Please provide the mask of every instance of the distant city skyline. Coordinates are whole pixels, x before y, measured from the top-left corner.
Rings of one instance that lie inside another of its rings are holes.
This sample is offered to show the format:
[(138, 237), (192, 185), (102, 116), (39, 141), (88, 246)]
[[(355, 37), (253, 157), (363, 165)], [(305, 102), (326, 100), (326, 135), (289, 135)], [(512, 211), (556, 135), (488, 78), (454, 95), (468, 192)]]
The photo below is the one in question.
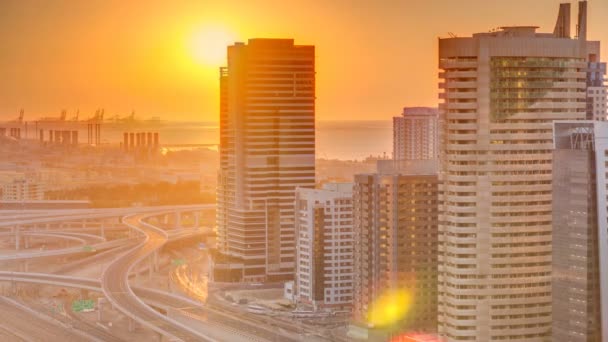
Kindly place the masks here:
[[(235, 2), (179, 1), (170, 3), (134, 1), (58, 1), (54, 2), (6, 0), (0, 4), (0, 33), (4, 48), (0, 60), (0, 120), (14, 119), (24, 107), (27, 121), (50, 115), (59, 116), (62, 109), (67, 109), (70, 116), (79, 109), (82, 117), (92, 116), (97, 108), (104, 108), (109, 115), (128, 116), (133, 109), (141, 120), (152, 117), (183, 121), (217, 121), (219, 108), (218, 68), (225, 64), (225, 47), (231, 43), (257, 37), (293, 38), (302, 43), (316, 45), (317, 81), (317, 120), (348, 120), (391, 119), (405, 106), (437, 106), (437, 37), (448, 37), (450, 32), (461, 37), (504, 25), (540, 25), (540, 32), (549, 32), (554, 26), (554, 16), (547, 14), (547, 8), (556, 8), (560, 0), (534, 1), (519, 0), (490, 4), (481, 0), (451, 1), (443, 0), (419, 2), (415, 1), (351, 2), (347, 5), (336, 2), (311, 2), (239, 1)], [(608, 24), (601, 22), (608, 14), (608, 2), (591, 0), (588, 39), (605, 41), (608, 37)], [(212, 50), (201, 49), (201, 45), (212, 45)]]

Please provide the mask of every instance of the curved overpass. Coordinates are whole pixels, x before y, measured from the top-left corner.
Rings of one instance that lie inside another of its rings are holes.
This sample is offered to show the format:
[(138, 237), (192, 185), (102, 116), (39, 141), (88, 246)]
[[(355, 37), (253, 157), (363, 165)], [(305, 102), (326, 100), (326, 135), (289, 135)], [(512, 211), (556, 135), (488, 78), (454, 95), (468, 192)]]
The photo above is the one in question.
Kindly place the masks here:
[(56, 223), (71, 220), (96, 219), (122, 217), (128, 215), (148, 213), (171, 213), (177, 211), (190, 211), (210, 208), (215, 206), (213, 203), (208, 205), (184, 205), (145, 207), (111, 208), (101, 209), (84, 209), (62, 210), (59, 213), (50, 209), (44, 213), (38, 210), (30, 211), (15, 211), (13, 215), (9, 215), (5, 217), (0, 216), (0, 228), (11, 228), (18, 225), (27, 225), (49, 223)]
[[(188, 303), (186, 299), (176, 300), (176, 296), (148, 289), (134, 288), (135, 292), (130, 288), (128, 276), (133, 266), (162, 247), (167, 241), (186, 238), (203, 232), (198, 229), (183, 229), (171, 231), (165, 231), (140, 221), (144, 217), (168, 214), (178, 211), (191, 211), (211, 209), (216, 205), (195, 205), (175, 206), (81, 210), (69, 210), (44, 214), (38, 211), (29, 213), (17, 212), (0, 217), (0, 228), (11, 228), (17, 226), (50, 223), (58, 223), (63, 221), (96, 219), (101, 218), (122, 217), (122, 222), (143, 235), (133, 238), (126, 238), (103, 242), (91, 245), (97, 250), (115, 248), (126, 249), (104, 271), (101, 282), (80, 279), (76, 281), (58, 278), (62, 276), (43, 274), (36, 274), (34, 278), (27, 278), (25, 273), (13, 272), (9, 275), (0, 271), (0, 280), (20, 282), (29, 282), (62, 286), (70, 286), (92, 290), (101, 291), (111, 304), (136, 321), (147, 327), (168, 337), (173, 341), (215, 341), (214, 339), (159, 313), (139, 299), (137, 295), (147, 298), (154, 297), (154, 302), (169, 303), (173, 301), (181, 304), (182, 308), (187, 307), (192, 308), (192, 302)], [(83, 253), (82, 246), (58, 250), (22, 252), (10, 255), (0, 255), (0, 261), (37, 258), (71, 254)], [(51, 235), (62, 231), (53, 229), (44, 233)], [(30, 234), (37, 230), (24, 230), (21, 234)], [(124, 217), (136, 214), (137, 216)]]
[[(101, 283), (99, 280), (88, 278), (48, 274), (43, 273), (23, 272), (0, 271), (0, 281), (6, 281), (22, 283), (46, 285), (79, 289), (83, 289), (98, 292), (102, 292)], [(144, 299), (145, 303), (150, 303), (165, 308), (197, 308), (202, 309), (203, 305), (191, 299), (164, 291), (151, 289), (143, 287), (132, 287), (133, 290), (136, 295)]]
[[(82, 245), (80, 246), (59, 249), (39, 251), (31, 250), (26, 250), (15, 253), (0, 255), (0, 261), (4, 261), (27, 260), (37, 258), (64, 256), (73, 254), (90, 253), (84, 250)], [(91, 245), (92, 249), (97, 251), (110, 249), (133, 243), (141, 240), (141, 237), (133, 237), (129, 238), (124, 238), (97, 243)], [(195, 229), (179, 229), (181, 230), (167, 231), (168, 240), (171, 241), (190, 237), (202, 233), (202, 231)], [(24, 232), (25, 235), (32, 235), (60, 237), (79, 241), (84, 243), (85, 241), (76, 237), (77, 234), (54, 232), (52, 233)]]
[[(225, 329), (241, 331), (245, 328), (250, 333), (262, 340), (271, 341), (296, 341), (295, 339), (287, 337), (279, 331), (273, 330), (261, 324), (257, 325), (249, 321), (242, 321), (231, 312), (218, 308), (207, 307), (196, 301), (186, 297), (164, 291), (142, 287), (133, 286), (132, 289), (135, 295), (141, 298), (146, 304), (166, 310), (176, 310), (183, 315), (195, 317), (207, 317), (211, 321), (205, 320), (209, 324), (219, 324)], [(39, 273), (0, 271), (0, 281), (8, 281), (18, 283), (38, 284), (89, 290), (102, 293), (101, 282), (96, 279), (68, 276)], [(217, 341), (211, 338), (207, 338), (202, 341)], [(167, 318), (161, 315), (165, 320)]]
[[(157, 312), (142, 301), (135, 295), (129, 284), (128, 275), (133, 266), (159, 249), (168, 241), (169, 237), (168, 233), (142, 221), (144, 217), (159, 215), (155, 214), (129, 216), (123, 219), (123, 223), (145, 235), (145, 240), (113, 261), (104, 271), (101, 281), (102, 290), (107, 299), (117, 308), (131, 318), (149, 328), (175, 340), (188, 341), (213, 341), (213, 339), (178, 322)], [(200, 209), (212, 209), (214, 205), (200, 206)]]

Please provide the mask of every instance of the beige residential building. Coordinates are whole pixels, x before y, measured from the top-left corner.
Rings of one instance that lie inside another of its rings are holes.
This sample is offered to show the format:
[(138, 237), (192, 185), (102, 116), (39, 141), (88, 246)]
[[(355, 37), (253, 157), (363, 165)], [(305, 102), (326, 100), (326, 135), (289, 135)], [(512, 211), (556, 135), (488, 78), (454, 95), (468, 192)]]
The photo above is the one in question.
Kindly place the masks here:
[(404, 107), (402, 116), (393, 118), (393, 160), (437, 159), (439, 154), (438, 127), (438, 112), (437, 108), (421, 107)]
[(562, 4), (554, 33), (538, 33), (536, 26), (504, 27), (495, 31), (439, 40), (439, 53), (442, 138), (440, 179), (438, 332), (447, 341), (546, 341), (550, 339), (552, 320), (551, 276), (552, 264), (552, 157), (554, 120), (580, 120), (586, 117), (586, 72), (590, 55), (599, 58), (599, 43), (586, 41), (586, 2), (579, 3), (579, 22), (576, 38), (570, 38), (570, 4)]

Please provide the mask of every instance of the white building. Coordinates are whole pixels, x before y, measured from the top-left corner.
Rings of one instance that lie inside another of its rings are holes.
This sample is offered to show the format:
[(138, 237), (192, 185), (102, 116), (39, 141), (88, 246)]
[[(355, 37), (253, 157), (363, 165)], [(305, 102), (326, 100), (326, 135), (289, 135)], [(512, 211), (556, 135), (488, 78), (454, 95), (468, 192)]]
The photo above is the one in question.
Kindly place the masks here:
[(606, 86), (600, 86), (596, 87), (588, 87), (587, 89), (588, 103), (590, 112), (593, 120), (600, 121), (606, 121), (608, 113), (607, 102), (607, 97)]
[(439, 151), (438, 130), (438, 109), (425, 107), (407, 107), (403, 109), (402, 117), (393, 117), (393, 159), (398, 160), (427, 159), (434, 159), (438, 158)]
[(320, 189), (308, 189), (300, 188), (296, 190), (295, 214), (297, 245), (297, 262), (295, 280), (295, 301), (300, 304), (308, 305), (317, 310), (323, 308), (346, 309), (351, 307), (353, 296), (353, 226), (352, 183), (327, 183)]

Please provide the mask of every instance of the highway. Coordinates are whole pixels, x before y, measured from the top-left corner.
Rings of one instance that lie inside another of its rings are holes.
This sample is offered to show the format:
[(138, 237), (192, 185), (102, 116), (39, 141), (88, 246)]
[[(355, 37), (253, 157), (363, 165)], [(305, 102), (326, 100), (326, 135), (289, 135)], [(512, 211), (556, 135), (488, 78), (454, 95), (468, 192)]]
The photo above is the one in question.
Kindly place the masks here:
[[(198, 319), (204, 318), (207, 324), (220, 325), (228, 329), (244, 331), (248, 334), (256, 336), (258, 340), (263, 339), (270, 341), (296, 341), (282, 333), (268, 329), (264, 323), (257, 324), (237, 318), (239, 314), (231, 310), (221, 309), (217, 307), (211, 308), (186, 297), (158, 290), (141, 287), (132, 287), (133, 294), (148, 305), (160, 308), (164, 310), (173, 310), (179, 314)], [(86, 278), (38, 273), (0, 271), (0, 281), (4, 281), (50, 285), (62, 287), (83, 289), (101, 292), (101, 284), (99, 280)], [(159, 315), (165, 319), (164, 315)]]
[[(101, 280), (71, 277), (42, 273), (12, 272), (0, 272), (0, 281), (18, 282), (76, 288), (102, 292), (113, 306), (138, 323), (167, 337), (172, 341), (217, 341), (212, 337), (207, 335), (204, 330), (197, 331), (173, 318), (160, 313), (154, 307), (166, 310), (177, 310), (183, 314), (199, 316), (207, 315), (207, 310), (197, 302), (187, 298), (162, 291), (138, 287), (130, 287), (129, 276), (134, 266), (158, 250), (169, 241), (185, 238), (204, 233), (199, 229), (178, 229), (166, 231), (142, 222), (142, 218), (172, 213), (176, 211), (194, 211), (212, 209), (215, 205), (194, 205), (190, 206), (177, 206), (80, 210), (42, 211), (20, 211), (0, 212), (0, 228), (6, 229), (0, 236), (9, 237), (14, 234), (14, 226), (22, 227), (19, 235), (24, 236), (44, 236), (67, 239), (79, 242), (81, 246), (52, 250), (24, 250), (0, 256), (0, 260), (19, 260), (83, 254), (83, 243), (88, 243), (97, 251), (108, 250), (100, 253), (98, 259), (94, 256), (66, 265), (66, 271), (96, 260), (114, 258), (103, 272)], [(61, 222), (70, 222), (120, 217), (126, 229), (131, 229), (139, 233), (136, 237), (119, 239), (107, 241), (96, 235), (81, 233), (92, 229), (89, 227), (76, 228), (68, 226), (63, 227)], [(225, 323), (230, 323), (225, 328), (234, 332), (241, 328), (238, 318), (222, 317), (220, 324), (214, 322), (216, 332)], [(18, 336), (11, 330), (7, 330), (0, 324), (0, 341), (4, 336), (11, 340), (28, 340)], [(236, 334), (243, 338), (260, 341), (264, 340), (242, 332)], [(256, 331), (255, 327), (247, 327), (247, 331)], [(29, 225), (30, 229), (23, 229), (24, 225)], [(92, 336), (100, 332), (92, 330)], [(71, 340), (66, 337), (57, 340)], [(228, 333), (221, 336), (232, 336)]]
[[(141, 221), (146, 215), (135, 215), (124, 218), (123, 223), (145, 235), (144, 241), (114, 260), (105, 270), (102, 276), (101, 283), (103, 293), (110, 302), (121, 311), (139, 323), (174, 340), (185, 341), (213, 341), (213, 339), (182, 324), (168, 317), (161, 314), (140, 300), (134, 293), (130, 287), (128, 279), (128, 275), (133, 266), (159, 249), (168, 241), (168, 233)], [(214, 207), (209, 205), (209, 209)]]
[(4, 298), (0, 297), (0, 340), (5, 341), (75, 341), (92, 340), (103, 341), (94, 337), (80, 333), (57, 324), (49, 319), (18, 306), (11, 301)]
[[(59, 249), (39, 251), (37, 250), (24, 250), (12, 253), (7, 253), (0, 255), (0, 261), (19, 260), (28, 260), (37, 258), (41, 258), (63, 256), (74, 254), (91, 253), (83, 249), (83, 245), (79, 246)], [(89, 245), (94, 250), (105, 250), (140, 241), (143, 237), (134, 237), (132, 238), (125, 238), (108, 241), (105, 241)], [(190, 237), (196, 235), (201, 234), (201, 231), (197, 229), (181, 229), (179, 230), (169, 231), (168, 239), (171, 241)], [(35, 235), (42, 235), (51, 234), (48, 236), (59, 237), (63, 236), (66, 239), (78, 241), (82, 243), (87, 242), (82, 239), (68, 234), (44, 233), (31, 233)]]
[[(80, 246), (51, 250), (45, 250), (41, 251), (35, 250), (25, 250), (14, 253), (8, 253), (0, 255), (0, 261), (19, 260), (29, 260), (37, 258), (64, 256), (72, 254), (89, 253), (81, 246)], [(110, 241), (107, 241), (91, 245), (93, 250), (101, 250), (118, 247), (120, 246), (137, 240), (137, 238), (124, 238)]]
[(11, 211), (11, 214), (4, 216), (0, 216), (0, 228), (11, 229), (16, 226), (60, 223), (68, 221), (89, 220), (107, 218), (119, 218), (129, 215), (151, 213), (169, 213), (177, 211), (188, 211), (208, 209), (214, 207), (214, 205), (177, 205), (173, 206), (139, 207), (96, 209), (51, 210), (43, 212), (37, 210)]
[[(0, 281), (34, 284), (48, 285), (71, 288), (82, 289), (98, 292), (102, 292), (101, 284), (100, 280), (88, 278), (40, 273), (22, 272), (0, 271)], [(186, 309), (197, 308), (204, 308), (200, 303), (188, 298), (168, 292), (141, 287), (131, 287), (135, 295), (142, 298), (146, 302), (162, 308)]]

